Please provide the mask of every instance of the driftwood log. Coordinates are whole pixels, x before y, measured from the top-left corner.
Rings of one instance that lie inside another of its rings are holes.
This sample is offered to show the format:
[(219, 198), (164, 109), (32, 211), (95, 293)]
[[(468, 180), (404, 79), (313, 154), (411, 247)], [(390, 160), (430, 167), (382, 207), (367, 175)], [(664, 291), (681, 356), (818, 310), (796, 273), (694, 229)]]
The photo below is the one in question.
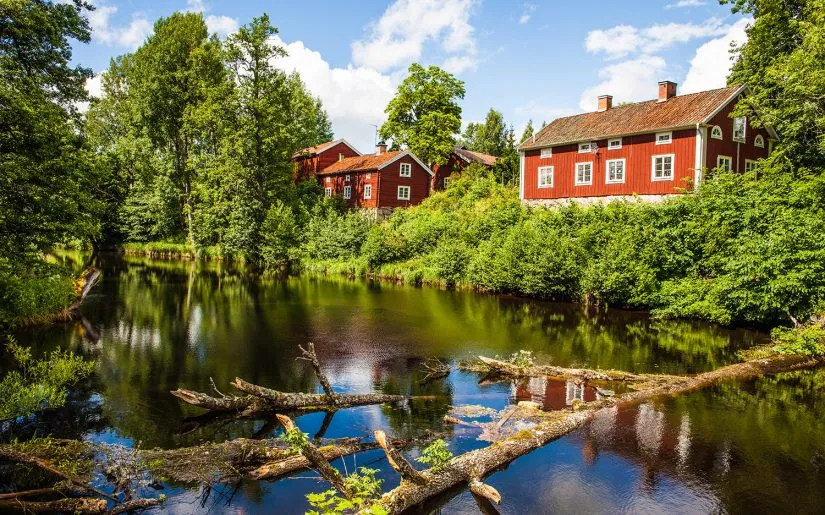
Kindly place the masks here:
[(476, 357), (480, 363), (476, 365), (463, 365), (464, 370), (483, 371), (516, 377), (542, 377), (546, 376), (570, 378), (586, 380), (634, 381), (646, 381), (656, 378), (665, 378), (674, 376), (638, 374), (615, 370), (595, 370), (576, 368), (566, 368), (548, 365), (535, 365), (524, 367), (520, 367), (510, 362), (481, 356)]
[(325, 392), (325, 394), (293, 392), (282, 392), (248, 382), (238, 377), (230, 384), (245, 395), (225, 395), (213, 388), (218, 396), (184, 389), (176, 389), (169, 393), (189, 404), (214, 412), (236, 412), (244, 416), (277, 411), (302, 410), (335, 409), (348, 407), (404, 401), (409, 398), (402, 395), (378, 394), (374, 393), (364, 394), (343, 394), (334, 392), (318, 360), (313, 344), (309, 343), (306, 348), (298, 345), (302, 354), (298, 359), (309, 361)]
[[(750, 378), (766, 374), (814, 367), (825, 363), (825, 358), (777, 355), (767, 358), (757, 359), (724, 367), (690, 377), (676, 377), (666, 382), (649, 382), (632, 392), (582, 404), (578, 411), (548, 413), (546, 421), (529, 430), (525, 430), (485, 448), (469, 452), (455, 457), (438, 472), (427, 470), (419, 472), (424, 479), (424, 484), (403, 480), (400, 485), (383, 496), (380, 503), (391, 513), (400, 513), (457, 485), (467, 484), (475, 494), (483, 495), (486, 491), (479, 487), (479, 480), (521, 456), (529, 453), (579, 428), (599, 410), (616, 406), (642, 402), (659, 396), (680, 394), (695, 390), (723, 380)], [(490, 496), (496, 495), (489, 491)]]

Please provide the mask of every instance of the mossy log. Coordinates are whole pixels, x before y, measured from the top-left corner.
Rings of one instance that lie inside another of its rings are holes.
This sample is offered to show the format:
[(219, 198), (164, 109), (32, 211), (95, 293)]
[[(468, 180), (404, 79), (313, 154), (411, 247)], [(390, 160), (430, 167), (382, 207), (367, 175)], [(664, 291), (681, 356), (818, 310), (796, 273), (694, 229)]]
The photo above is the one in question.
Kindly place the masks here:
[(567, 368), (548, 365), (533, 365), (525, 367), (520, 367), (508, 361), (499, 360), (478, 355), (479, 364), (475, 366), (471, 365), (465, 365), (461, 368), (468, 370), (483, 371), (516, 377), (529, 377), (544, 376), (573, 378), (585, 380), (638, 381), (646, 381), (654, 378), (673, 377), (669, 376), (638, 374), (615, 370), (596, 370), (577, 368)]
[(577, 411), (548, 413), (545, 420), (535, 427), (496, 442), (487, 447), (456, 456), (437, 472), (426, 470), (420, 472), (423, 483), (402, 480), (400, 485), (382, 496), (381, 503), (391, 513), (400, 513), (460, 484), (474, 485), (472, 492), (482, 494), (488, 493), (493, 500), (496, 495), (480, 487), (478, 483), (482, 478), (508, 464), (517, 458), (533, 451), (579, 428), (597, 412), (602, 409), (641, 402), (660, 396), (681, 394), (707, 386), (720, 381), (751, 378), (762, 375), (814, 367), (825, 363), (825, 358), (815, 358), (796, 356), (775, 355), (767, 358), (751, 360), (693, 376), (679, 377), (673, 376), (667, 381), (647, 382), (636, 391), (579, 405)]

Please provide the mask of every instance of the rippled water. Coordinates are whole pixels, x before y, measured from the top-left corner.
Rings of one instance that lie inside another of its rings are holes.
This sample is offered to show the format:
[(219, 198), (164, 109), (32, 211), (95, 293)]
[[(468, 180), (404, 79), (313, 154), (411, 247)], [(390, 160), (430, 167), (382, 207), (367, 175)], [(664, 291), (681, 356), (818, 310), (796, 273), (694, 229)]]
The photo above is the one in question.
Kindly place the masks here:
[[(534, 400), (548, 409), (566, 409), (574, 399), (590, 400), (601, 394), (596, 388), (537, 379), (514, 382), (481, 382), (477, 374), (454, 371), (446, 379), (420, 385), (422, 360), (432, 356), (454, 362), (475, 355), (506, 355), (521, 349), (533, 351), (537, 361), (644, 372), (692, 373), (734, 362), (736, 349), (765, 340), (761, 333), (680, 321), (653, 321), (641, 314), (616, 311), (586, 317), (578, 306), (462, 292), (442, 291), (332, 278), (259, 279), (250, 277), (245, 271), (216, 264), (108, 259), (100, 263), (105, 279), (84, 307), (85, 319), (68, 325), (20, 332), (18, 339), (41, 350), (59, 345), (98, 359), (97, 374), (66, 409), (50, 412), (43, 424), (25, 431), (152, 447), (173, 447), (240, 437), (271, 437), (280, 431), (272, 419), (233, 421), (204, 419), (196, 408), (182, 405), (167, 392), (177, 387), (210, 391), (210, 377), (221, 390), (235, 377), (284, 391), (320, 391), (310, 367), (295, 358), (298, 344), (312, 341), (333, 384), (338, 391), (399, 393), (434, 396), (404, 405), (366, 406), (330, 414), (312, 413), (296, 419), (303, 432), (330, 438), (367, 435), (377, 428), (398, 436), (416, 436), (427, 430), (447, 431), (450, 448), (456, 453), (489, 445), (478, 440), (478, 428), (444, 426), (443, 417), (454, 405), (472, 404), (501, 409), (518, 400)], [(825, 372), (783, 374), (750, 382), (725, 384), (688, 395), (599, 414), (587, 427), (519, 459), (487, 480), (503, 494), (502, 513), (731, 512), (825, 512)], [(164, 509), (173, 512), (258, 512), (301, 513), (308, 508), (303, 495), (328, 487), (307, 473), (275, 483), (245, 481), (237, 488), (218, 488), (207, 495), (199, 488), (165, 485), (171, 499)], [(479, 513), (475, 499), (459, 488), (422, 507), (421, 512)], [(387, 490), (398, 482), (378, 451), (346, 458), (347, 469), (367, 464), (381, 469)]]

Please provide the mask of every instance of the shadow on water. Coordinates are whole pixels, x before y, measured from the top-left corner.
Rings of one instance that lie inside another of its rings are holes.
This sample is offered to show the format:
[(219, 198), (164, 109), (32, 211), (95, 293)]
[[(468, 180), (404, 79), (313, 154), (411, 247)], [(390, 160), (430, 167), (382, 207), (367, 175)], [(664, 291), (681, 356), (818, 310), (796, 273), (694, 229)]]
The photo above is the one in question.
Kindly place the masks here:
[[(453, 371), (447, 378), (422, 385), (421, 361), (432, 356), (453, 362), (476, 355), (507, 355), (521, 349), (532, 351), (539, 362), (645, 372), (690, 373), (708, 370), (734, 361), (736, 350), (763, 341), (765, 334), (684, 321), (655, 321), (643, 314), (614, 310), (587, 317), (574, 305), (336, 278), (293, 277), (282, 279), (253, 277), (245, 270), (228, 264), (107, 258), (97, 263), (105, 275), (83, 308), (84, 319), (69, 324), (21, 331), (17, 338), (39, 352), (59, 346), (98, 360), (97, 373), (65, 409), (52, 411), (40, 425), (15, 430), (23, 435), (48, 434), (153, 447), (174, 447), (212, 440), (273, 437), (280, 431), (272, 418), (239, 420), (208, 416), (180, 403), (167, 392), (179, 387), (209, 392), (211, 379), (225, 392), (234, 376), (283, 391), (321, 391), (311, 369), (296, 359), (297, 344), (312, 341), (335, 389), (344, 392), (377, 392), (432, 396), (407, 403), (303, 414), (296, 419), (303, 432), (328, 438), (367, 435), (380, 427), (395, 436), (412, 437), (428, 431), (444, 431), (454, 453), (486, 446), (473, 429), (445, 427), (442, 419), (453, 405), (474, 404), (500, 409), (520, 400), (538, 401), (547, 409), (568, 409), (574, 400), (591, 400), (619, 387), (610, 383), (581, 385), (539, 379), (482, 383), (476, 374)], [(823, 374), (810, 372), (724, 385), (674, 399), (601, 414), (586, 428), (521, 459), (488, 480), (504, 497), (501, 513), (653, 511), (742, 511), (750, 500), (771, 507), (790, 502), (808, 509), (823, 507), (825, 459), (822, 400)], [(304, 494), (326, 488), (311, 471), (277, 483), (251, 482), (210, 491), (170, 486), (171, 508), (177, 511), (268, 510), (301, 513), (307, 508)], [(421, 509), (454, 513), (486, 511), (466, 491), (457, 488)], [(336, 466), (377, 466), (388, 490), (399, 482), (379, 452), (371, 451), (337, 462)]]

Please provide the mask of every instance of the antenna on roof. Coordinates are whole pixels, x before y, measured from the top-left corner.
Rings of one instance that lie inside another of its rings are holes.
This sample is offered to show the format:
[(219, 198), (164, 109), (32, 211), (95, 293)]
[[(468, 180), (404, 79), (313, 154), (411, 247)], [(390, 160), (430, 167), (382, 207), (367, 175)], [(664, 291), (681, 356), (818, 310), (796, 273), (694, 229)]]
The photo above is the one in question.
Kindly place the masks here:
[(368, 124), (371, 126), (375, 128), (374, 135), (374, 145), (375, 147), (378, 143), (378, 128), (379, 126), (375, 124)]

